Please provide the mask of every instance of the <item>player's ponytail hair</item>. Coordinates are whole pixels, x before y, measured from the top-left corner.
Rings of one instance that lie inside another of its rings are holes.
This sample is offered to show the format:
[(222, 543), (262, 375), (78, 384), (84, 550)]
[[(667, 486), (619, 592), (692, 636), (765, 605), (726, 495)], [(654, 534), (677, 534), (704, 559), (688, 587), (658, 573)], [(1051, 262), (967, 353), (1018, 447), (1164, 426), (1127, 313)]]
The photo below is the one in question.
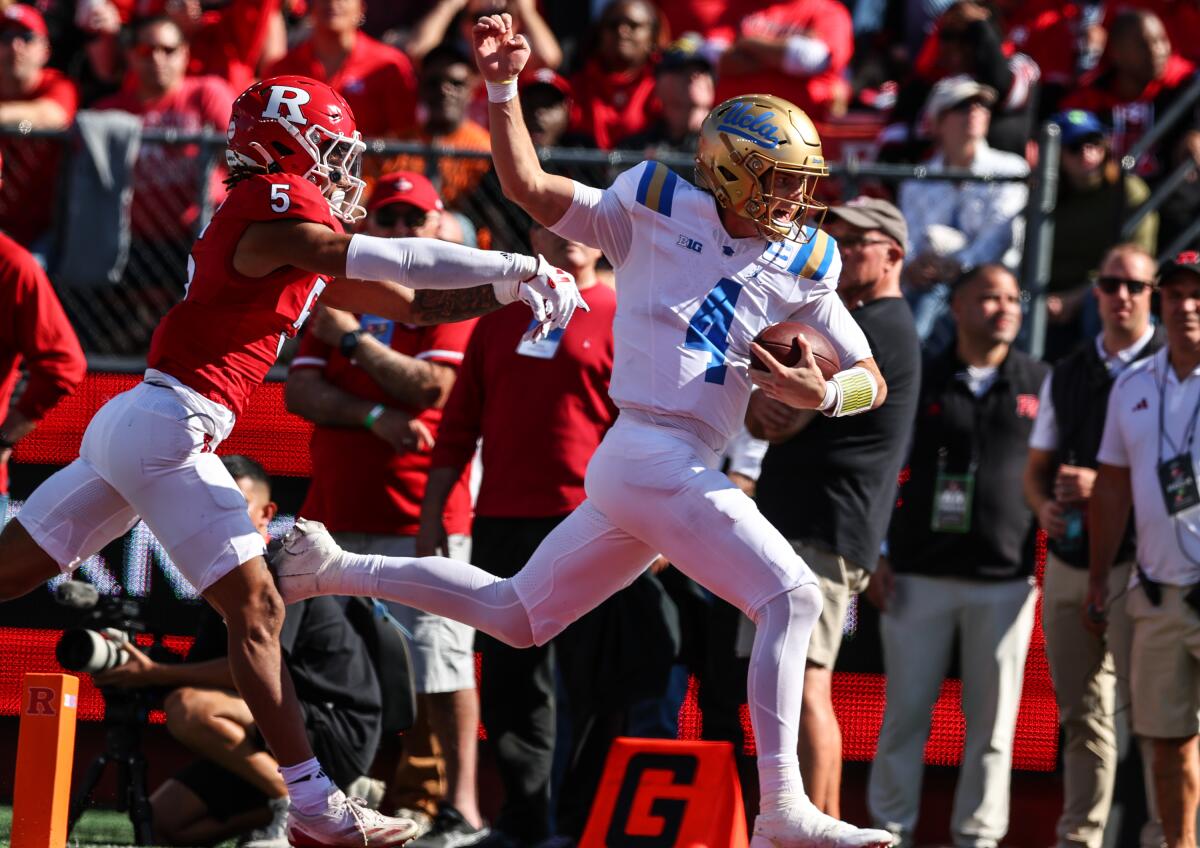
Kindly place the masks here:
[[(263, 166), (257, 166), (245, 164), (238, 164), (237, 166), (230, 168), (228, 176), (222, 181), (227, 189), (231, 189), (239, 183), (254, 176), (272, 174), (272, 170)], [(275, 172), (280, 171), (276, 165)]]

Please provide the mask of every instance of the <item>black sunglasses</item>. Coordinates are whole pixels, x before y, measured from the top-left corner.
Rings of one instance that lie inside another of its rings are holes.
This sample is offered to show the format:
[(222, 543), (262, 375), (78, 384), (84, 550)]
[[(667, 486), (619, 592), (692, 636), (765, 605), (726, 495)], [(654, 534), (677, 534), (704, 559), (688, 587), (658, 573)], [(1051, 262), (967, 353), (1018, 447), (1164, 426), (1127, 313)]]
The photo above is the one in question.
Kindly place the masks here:
[(0, 31), (0, 43), (12, 45), (11, 44), (18, 41), (29, 43), (36, 39), (37, 35), (33, 31), (14, 28), (8, 28)]
[(377, 224), (382, 227), (388, 229), (394, 228), (398, 222), (402, 221), (409, 230), (414, 230), (424, 224), (428, 214), (426, 211), (410, 204), (402, 203), (393, 203), (377, 209), (374, 213)]
[(1121, 287), (1125, 286), (1131, 296), (1137, 296), (1153, 284), (1145, 281), (1116, 276), (1098, 276), (1095, 281), (1098, 288), (1106, 294), (1111, 295), (1117, 294)]

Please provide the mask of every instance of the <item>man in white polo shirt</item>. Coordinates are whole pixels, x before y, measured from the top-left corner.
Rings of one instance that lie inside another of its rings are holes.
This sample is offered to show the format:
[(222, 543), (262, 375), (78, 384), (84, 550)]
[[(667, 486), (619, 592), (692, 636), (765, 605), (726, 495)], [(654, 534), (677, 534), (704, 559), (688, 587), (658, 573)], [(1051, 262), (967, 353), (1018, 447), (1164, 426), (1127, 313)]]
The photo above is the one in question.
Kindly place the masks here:
[[(1129, 705), (1128, 668), (1129, 629), (1124, 600), (1134, 559), (1135, 533), (1131, 522), (1119, 546), (1109, 580), (1110, 621), (1106, 640), (1087, 630), (1080, 612), (1088, 587), (1088, 536), (1085, 517), (1092, 488), (1111, 386), (1129, 366), (1156, 353), (1164, 344), (1164, 333), (1151, 325), (1151, 294), (1158, 268), (1153, 258), (1137, 245), (1125, 242), (1107, 250), (1093, 284), (1103, 331), (1058, 362), (1043, 385), (1024, 478), (1025, 497), (1049, 538), (1042, 615), (1046, 654), (1054, 684), (1063, 732), (1063, 810), (1058, 823), (1056, 848), (1101, 848), (1111, 811), (1118, 758), (1116, 717), (1125, 713)], [(1155, 825), (1145, 828), (1142, 848), (1159, 848), (1162, 841), (1156, 810), (1151, 803)], [(1153, 799), (1148, 767), (1152, 745), (1145, 743), (1147, 797)]]
[(1100, 463), (1088, 514), (1091, 537), (1089, 588), (1085, 616), (1095, 630), (1102, 628), (1108, 600), (1108, 576), (1118, 550), (1131, 505), (1135, 512), (1137, 536), (1137, 577), (1132, 581), (1126, 608), (1134, 629), (1131, 654), (1133, 732), (1153, 740), (1155, 792), (1168, 848), (1196, 848), (1196, 815), (1200, 800), (1200, 763), (1197, 744), (1200, 722), (1200, 493), (1197, 489), (1200, 447), (1195, 438), (1200, 414), (1200, 253), (1189, 250), (1164, 266), (1159, 276), (1162, 316), (1167, 339), (1166, 349), (1126, 371), (1113, 385), (1098, 459)]

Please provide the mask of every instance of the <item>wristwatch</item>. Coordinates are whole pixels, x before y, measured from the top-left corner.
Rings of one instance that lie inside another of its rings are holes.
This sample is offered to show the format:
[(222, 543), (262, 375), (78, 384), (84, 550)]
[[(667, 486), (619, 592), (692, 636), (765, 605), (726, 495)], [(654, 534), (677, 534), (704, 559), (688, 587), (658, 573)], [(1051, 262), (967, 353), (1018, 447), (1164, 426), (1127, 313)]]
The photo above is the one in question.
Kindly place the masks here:
[(348, 359), (352, 358), (354, 353), (359, 345), (362, 337), (366, 331), (360, 328), (345, 333), (341, 338), (339, 344), (339, 350), (342, 355)]

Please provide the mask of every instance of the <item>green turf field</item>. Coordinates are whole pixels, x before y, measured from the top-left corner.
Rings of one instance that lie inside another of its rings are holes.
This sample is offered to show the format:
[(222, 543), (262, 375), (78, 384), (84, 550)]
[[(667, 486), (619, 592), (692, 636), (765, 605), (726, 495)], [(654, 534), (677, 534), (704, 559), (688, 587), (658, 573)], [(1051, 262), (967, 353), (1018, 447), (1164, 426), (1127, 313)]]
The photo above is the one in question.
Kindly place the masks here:
[[(68, 846), (100, 846), (117, 845), (124, 846), (133, 844), (133, 829), (126, 814), (109, 810), (90, 810), (85, 813), (68, 839)], [(0, 806), (0, 848), (8, 848), (11, 829), (12, 808), (8, 806)], [(218, 848), (233, 848), (235, 842), (230, 841), (222, 844)]]

